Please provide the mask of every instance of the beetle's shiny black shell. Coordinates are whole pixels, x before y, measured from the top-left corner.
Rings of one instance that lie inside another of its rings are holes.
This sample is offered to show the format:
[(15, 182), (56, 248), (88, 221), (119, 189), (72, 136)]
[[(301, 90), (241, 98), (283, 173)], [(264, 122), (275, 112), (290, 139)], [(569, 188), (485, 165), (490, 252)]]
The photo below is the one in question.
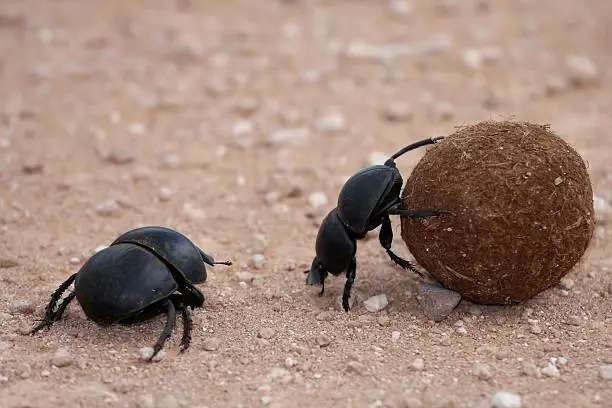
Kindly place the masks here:
[(173, 278), (166, 264), (153, 253), (137, 245), (129, 243), (120, 243), (108, 247), (96, 253), (83, 265), (76, 275), (75, 282), (75, 295), (86, 315), (95, 322), (101, 325), (109, 325), (131, 316), (141, 311), (145, 308), (167, 297), (178, 289), (178, 285)]
[(200, 250), (195, 244), (185, 236), (178, 232), (169, 228), (154, 226), (149, 226), (131, 230), (118, 237), (111, 245), (115, 245), (119, 243), (132, 243), (148, 248), (171, 265), (178, 271), (183, 273), (190, 282), (195, 284), (204, 282), (207, 277), (207, 273)]
[(337, 214), (337, 209), (332, 209), (323, 220), (318, 232), (316, 240), (315, 248), (318, 260), (322, 263), (328, 272), (334, 275), (338, 275), (347, 269), (354, 256), (356, 249), (355, 242), (347, 234)]
[(391, 206), (396, 203), (402, 188), (403, 180), (398, 170), (389, 166), (381, 165), (375, 165), (359, 170), (346, 181), (339, 194), (337, 204), (338, 214), (344, 224), (356, 234), (361, 235), (378, 226), (382, 220), (377, 215), (383, 213)]

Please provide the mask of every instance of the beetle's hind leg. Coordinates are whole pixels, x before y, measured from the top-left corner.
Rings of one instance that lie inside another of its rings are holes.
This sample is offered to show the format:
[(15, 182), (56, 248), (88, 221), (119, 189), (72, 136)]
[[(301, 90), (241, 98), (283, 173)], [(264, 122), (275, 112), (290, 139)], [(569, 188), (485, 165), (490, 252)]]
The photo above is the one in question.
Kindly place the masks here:
[(354, 256), (346, 272), (347, 280), (344, 287), (342, 300), (342, 304), (345, 312), (348, 312), (350, 308), (349, 304), (350, 292), (356, 276), (356, 259)]
[(423, 274), (407, 260), (404, 259), (397, 255), (391, 250), (391, 246), (393, 238), (392, 224), (388, 215), (383, 218), (379, 235), (379, 239), (381, 246), (385, 249), (391, 260), (403, 268), (410, 270), (423, 277)]
[(179, 348), (181, 353), (185, 351), (190, 345), (192, 339), (191, 335), (193, 327), (193, 322), (191, 314), (189, 308), (185, 306), (182, 300), (181, 296), (172, 296), (171, 301), (175, 303), (175, 308), (181, 311), (182, 318), (183, 322), (183, 333), (180, 344)]
[(153, 346), (153, 352), (149, 360), (150, 361), (161, 351), (165, 344), (165, 343), (170, 337), (175, 327), (176, 323), (176, 311), (175, 306), (173, 301), (167, 301), (167, 320), (164, 328), (162, 333), (156, 342)]
[(33, 334), (45, 327), (49, 327), (56, 321), (60, 320), (69, 303), (74, 299), (75, 295), (72, 291), (66, 298), (62, 298), (64, 293), (76, 278), (76, 273), (70, 276), (66, 281), (61, 284), (57, 290), (53, 293), (49, 302), (45, 309), (45, 315), (41, 321), (34, 327), (30, 330), (29, 334)]

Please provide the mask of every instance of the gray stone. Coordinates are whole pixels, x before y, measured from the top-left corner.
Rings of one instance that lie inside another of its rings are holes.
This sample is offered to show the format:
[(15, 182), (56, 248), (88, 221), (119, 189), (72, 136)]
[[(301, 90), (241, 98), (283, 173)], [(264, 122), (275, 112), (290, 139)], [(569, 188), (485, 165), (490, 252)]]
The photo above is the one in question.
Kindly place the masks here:
[(420, 283), (416, 285), (417, 299), (422, 308), (425, 315), (430, 319), (437, 322), (442, 320), (448, 316), (459, 303), (461, 299), (461, 295), (456, 292), (447, 289), (438, 284), (430, 283)]

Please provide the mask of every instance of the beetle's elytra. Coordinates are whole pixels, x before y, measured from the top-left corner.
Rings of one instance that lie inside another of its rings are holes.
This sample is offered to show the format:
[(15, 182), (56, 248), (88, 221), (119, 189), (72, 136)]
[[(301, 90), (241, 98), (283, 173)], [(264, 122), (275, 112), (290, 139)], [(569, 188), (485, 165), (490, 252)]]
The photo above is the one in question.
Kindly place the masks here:
[[(205, 264), (212, 266), (219, 264), (232, 265), (230, 261), (216, 262), (185, 236), (172, 229), (156, 226), (149, 226), (131, 230), (121, 235), (108, 247), (98, 252), (90, 258), (53, 293), (45, 311), (45, 317), (31, 330), (32, 334), (45, 327), (49, 328), (54, 322), (60, 320), (68, 304), (76, 297), (87, 317), (103, 327), (113, 324), (131, 324), (145, 321), (161, 314), (167, 314), (167, 321), (163, 331), (154, 345), (150, 360), (160, 351), (171, 334), (176, 323), (176, 312), (180, 310), (183, 320), (183, 334), (180, 345), (181, 353), (190, 346), (192, 325), (190, 310), (203, 305), (204, 295), (194, 284), (203, 283), (207, 277)], [(64, 293), (74, 282), (74, 290), (64, 297)]]
[(356, 277), (356, 241), (365, 237), (366, 233), (380, 226), (379, 240), (381, 245), (395, 263), (420, 275), (420, 271), (407, 261), (394, 253), (391, 249), (393, 233), (389, 215), (398, 215), (406, 217), (422, 217), (437, 216), (448, 213), (447, 211), (434, 209), (411, 210), (403, 206), (400, 197), (403, 180), (394, 160), (407, 152), (422, 146), (435, 143), (444, 138), (440, 136), (421, 140), (403, 148), (393, 155), (382, 165), (369, 166), (358, 171), (348, 179), (340, 191), (336, 207), (329, 212), (323, 220), (317, 235), (315, 246), (316, 255), (313, 260), (310, 269), (305, 271), (308, 275), (306, 282), (310, 285), (320, 284), (322, 288), (320, 294), (324, 294), (324, 281), (329, 273), (336, 276), (345, 271), (347, 280), (343, 292), (342, 303), (345, 311), (349, 310), (350, 291)]

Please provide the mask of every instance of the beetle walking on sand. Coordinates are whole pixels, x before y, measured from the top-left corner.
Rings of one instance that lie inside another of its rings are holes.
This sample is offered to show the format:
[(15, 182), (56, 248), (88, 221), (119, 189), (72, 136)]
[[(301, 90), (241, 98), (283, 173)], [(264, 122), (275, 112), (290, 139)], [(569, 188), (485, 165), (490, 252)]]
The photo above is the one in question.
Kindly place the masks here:
[(359, 170), (346, 181), (339, 194), (336, 208), (332, 209), (323, 220), (317, 235), (315, 247), (316, 254), (309, 270), (304, 271), (308, 274), (306, 281), (309, 285), (322, 285), (320, 295), (324, 294), (324, 283), (328, 273), (337, 276), (346, 270), (346, 279), (342, 299), (342, 304), (345, 311), (349, 310), (350, 291), (356, 276), (356, 241), (364, 238), (367, 232), (380, 226), (379, 239), (381, 245), (395, 263), (405, 269), (409, 269), (422, 276), (421, 272), (408, 261), (395, 254), (391, 249), (393, 233), (389, 215), (399, 215), (405, 217), (424, 217), (437, 216), (449, 213), (445, 210), (431, 209), (412, 210), (404, 207), (399, 196), (403, 185), (403, 179), (395, 163), (395, 159), (407, 152), (422, 146), (433, 144), (445, 137), (441, 136), (424, 139), (407, 146), (394, 154), (382, 165), (374, 165)]
[[(116, 323), (127, 325), (142, 322), (165, 313), (167, 320), (162, 333), (154, 345), (150, 361), (162, 349), (175, 327), (177, 310), (181, 312), (183, 320), (183, 334), (180, 344), (181, 353), (189, 347), (193, 325), (189, 308), (202, 307), (205, 297), (194, 284), (205, 282), (207, 276), (205, 264), (212, 266), (216, 264), (232, 265), (230, 261), (216, 262), (185, 236), (174, 230), (162, 227), (149, 226), (135, 229), (122, 234), (108, 247), (96, 253), (75, 273), (68, 278), (52, 295), (43, 319), (30, 331), (31, 335), (45, 327), (49, 328), (54, 322), (60, 320), (69, 303), (76, 297), (87, 317), (103, 327)], [(74, 291), (62, 296), (74, 282)]]

